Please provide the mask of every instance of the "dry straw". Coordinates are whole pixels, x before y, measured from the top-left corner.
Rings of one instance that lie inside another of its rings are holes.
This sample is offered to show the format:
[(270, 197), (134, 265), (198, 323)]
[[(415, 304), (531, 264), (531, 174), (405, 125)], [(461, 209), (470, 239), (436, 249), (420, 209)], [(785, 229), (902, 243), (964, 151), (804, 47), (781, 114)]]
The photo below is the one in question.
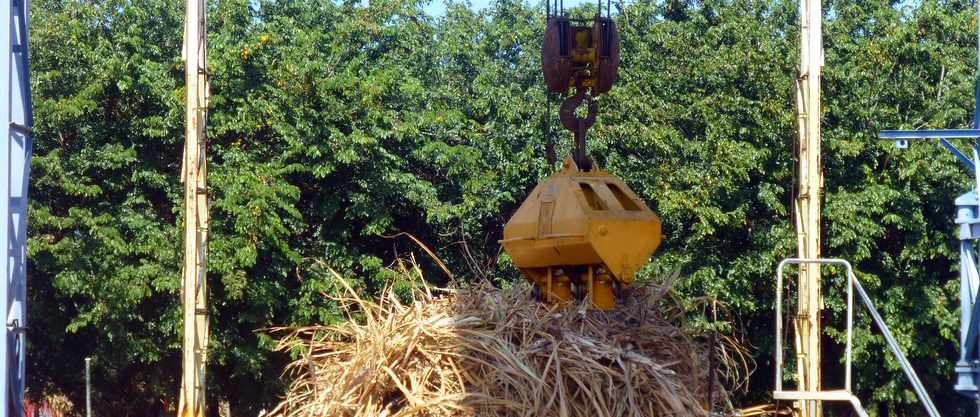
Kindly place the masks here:
[[(716, 404), (727, 404), (727, 395), (719, 383), (709, 384), (708, 349), (676, 324), (683, 311), (667, 297), (668, 285), (643, 284), (628, 290), (624, 303), (613, 312), (596, 312), (582, 304), (555, 309), (530, 300), (526, 284), (503, 290), (484, 283), (467, 289), (435, 290), (424, 286), (413, 288), (409, 297), (399, 298), (391, 287), (376, 301), (363, 299), (337, 274), (346, 294), (337, 299), (350, 319), (337, 325), (282, 329), (279, 350), (291, 352), (299, 358), (289, 365), (286, 373), (292, 380), (288, 393), (271, 415), (277, 417), (364, 416), (595, 416), (707, 416), (708, 397)], [(714, 353), (743, 351), (725, 337)], [(730, 375), (737, 362), (726, 356), (720, 360), (722, 375)], [(709, 396), (708, 386), (716, 391)]]

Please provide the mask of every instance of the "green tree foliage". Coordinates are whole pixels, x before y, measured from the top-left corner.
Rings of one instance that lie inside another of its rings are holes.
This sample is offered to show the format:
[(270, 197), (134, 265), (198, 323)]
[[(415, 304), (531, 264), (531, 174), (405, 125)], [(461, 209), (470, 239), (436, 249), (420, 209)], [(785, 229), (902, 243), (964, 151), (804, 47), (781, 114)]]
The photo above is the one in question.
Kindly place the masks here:
[[(452, 3), (441, 18), (425, 15), (422, 0), (385, 0), (368, 2), (229, 0), (211, 3), (209, 32), (212, 109), (208, 126), (212, 228), (209, 263), (213, 331), (210, 370), (212, 400), (229, 399), (234, 415), (253, 415), (276, 400), (284, 358), (270, 353), (269, 326), (335, 321), (338, 311), (326, 296), (337, 291), (326, 266), (354, 278), (367, 294), (394, 277), (387, 268), (394, 258), (417, 248), (399, 232), (411, 233), (439, 253), (462, 280), (488, 278), (504, 282), (518, 278), (496, 243), (504, 222), (537, 181), (555, 169), (547, 164), (542, 120), (558, 125), (541, 86), (538, 49), (544, 21), (541, 7), (503, 0), (480, 12)], [(182, 3), (162, 0), (32, 1), (32, 75), (37, 121), (30, 229), (31, 393), (66, 392), (80, 399), (82, 356), (96, 357), (96, 405), (100, 415), (154, 415), (173, 405), (178, 379), (183, 67), (180, 60)], [(649, 271), (680, 269), (686, 278), (677, 290), (688, 296), (708, 295), (727, 303), (759, 366), (741, 403), (767, 401), (771, 384), (773, 271), (778, 260), (796, 252), (791, 222), (796, 124), (794, 93), (799, 33), (795, 1), (642, 1), (613, 5), (624, 41), (619, 85), (600, 101), (600, 118), (590, 135), (590, 150), (602, 167), (624, 178), (664, 219), (666, 240)], [(966, 126), (972, 115), (976, 25), (971, 4), (964, 1), (891, 2), (867, 0), (826, 4), (824, 96), (825, 254), (852, 260), (890, 325), (946, 413), (963, 414), (967, 403), (950, 390), (956, 341), (956, 261), (952, 198), (968, 189), (968, 176), (943, 149), (921, 143), (902, 153), (875, 139), (879, 128)], [(912, 392), (866, 317), (860, 315), (855, 384), (877, 415), (917, 413)], [(827, 335), (840, 341), (842, 278), (827, 269)], [(840, 365), (826, 364), (828, 384), (840, 383)], [(828, 342), (825, 357), (840, 357), (841, 345)], [(567, 154), (570, 135), (560, 134), (559, 155)], [(447, 279), (433, 268), (428, 278), (442, 284)]]

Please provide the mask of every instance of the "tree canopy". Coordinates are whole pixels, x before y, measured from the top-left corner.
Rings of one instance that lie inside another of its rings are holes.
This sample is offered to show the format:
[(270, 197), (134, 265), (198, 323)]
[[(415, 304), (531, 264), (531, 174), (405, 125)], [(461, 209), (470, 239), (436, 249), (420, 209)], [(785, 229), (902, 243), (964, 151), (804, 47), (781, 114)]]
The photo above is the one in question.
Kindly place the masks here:
[[(502, 286), (519, 277), (497, 244), (504, 223), (537, 181), (555, 170), (545, 160), (546, 125), (559, 126), (539, 74), (543, 5), (497, 0), (481, 11), (453, 2), (439, 18), (424, 14), (425, 0), (331, 1), (224, 0), (210, 2), (208, 35), (212, 96), (208, 133), (212, 215), (209, 263), (212, 333), (209, 370), (211, 400), (228, 399), (234, 415), (252, 415), (276, 402), (284, 358), (272, 353), (269, 327), (336, 321), (339, 311), (327, 296), (338, 290), (328, 267), (352, 278), (366, 294), (397, 278), (388, 267), (395, 258), (418, 249), (402, 232), (410, 233), (438, 253), (462, 282), (488, 278)], [(31, 69), (36, 121), (29, 229), (30, 394), (61, 392), (81, 399), (83, 356), (95, 357), (95, 408), (107, 415), (157, 415), (175, 400), (179, 378), (181, 185), (179, 179), (183, 134), (182, 2), (158, 0), (32, 0)], [(750, 346), (758, 368), (738, 399), (745, 404), (768, 401), (772, 383), (774, 265), (795, 252), (792, 212), (796, 118), (794, 97), (799, 35), (797, 3), (780, 0), (632, 1), (613, 5), (621, 33), (623, 61), (618, 85), (599, 101), (599, 119), (590, 133), (589, 150), (601, 167), (623, 178), (664, 220), (665, 243), (643, 274), (680, 270), (679, 295), (717, 299), (726, 305), (734, 327)], [(966, 127), (971, 119), (977, 70), (975, 8), (968, 1), (831, 1), (825, 2), (824, 139), (824, 254), (849, 259), (945, 414), (963, 414), (969, 402), (952, 391), (958, 314), (957, 261), (953, 198), (969, 188), (970, 178), (938, 145), (918, 144), (901, 153), (875, 137), (881, 128)], [(910, 387), (867, 316), (859, 314), (854, 381), (860, 397), (877, 416), (919, 413)], [(827, 336), (841, 341), (843, 276), (825, 268)], [(419, 254), (429, 280), (442, 285), (448, 279)], [(828, 385), (842, 380), (840, 364), (826, 363)], [(555, 134), (560, 156), (568, 153), (571, 135)], [(843, 347), (829, 342), (825, 357), (833, 358)]]

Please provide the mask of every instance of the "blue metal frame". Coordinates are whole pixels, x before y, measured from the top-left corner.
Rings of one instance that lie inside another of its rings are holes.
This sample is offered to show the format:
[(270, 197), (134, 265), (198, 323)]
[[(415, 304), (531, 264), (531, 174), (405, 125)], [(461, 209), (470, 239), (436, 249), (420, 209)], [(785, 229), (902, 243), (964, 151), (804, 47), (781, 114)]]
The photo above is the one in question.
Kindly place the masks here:
[(935, 130), (882, 130), (879, 135), (882, 139), (893, 139), (897, 140), (904, 139), (971, 139), (980, 137), (980, 129), (939, 129)]
[[(980, 144), (980, 129), (950, 129), (948, 130), (925, 130), (913, 131), (887, 130), (880, 133), (880, 138), (898, 141), (898, 147), (904, 147), (902, 141), (913, 139), (938, 139), (940, 144), (954, 155), (974, 175), (975, 189), (956, 198), (957, 217), (954, 222), (959, 225), (960, 255), (960, 357), (956, 365), (957, 382), (954, 388), (958, 392), (975, 400), (980, 400), (980, 348), (980, 305), (977, 301), (977, 294), (980, 287), (980, 272), (978, 268), (979, 255), (976, 243), (980, 243), (980, 201), (976, 198), (980, 192), (980, 178), (975, 167), (980, 164), (980, 154), (977, 149)], [(971, 158), (966, 155), (948, 141), (948, 139), (973, 139)], [(980, 126), (980, 110), (976, 111), (973, 126)], [(980, 88), (976, 100), (980, 104)]]
[(0, 137), (7, 140), (0, 148), (0, 220), (0, 268), (6, 278), (0, 288), (1, 313), (5, 323), (3, 335), (0, 339), (0, 405), (0, 417), (22, 417), (24, 413), (23, 400), (25, 384), (26, 328), (26, 263), (28, 183), (32, 150), (32, 131), (33, 121), (28, 66), (28, 0), (0, 0), (0, 22), (9, 26), (7, 30), (0, 29), (0, 77)]
[[(980, 163), (980, 78), (978, 78), (975, 94), (975, 111), (972, 129), (922, 130), (882, 130), (879, 136), (884, 139), (896, 140), (896, 144), (900, 149), (908, 146), (908, 140), (937, 139), (942, 146), (956, 156), (960, 163), (970, 170), (974, 181), (974, 189), (956, 198), (955, 203), (957, 214), (954, 222), (959, 225), (960, 256), (960, 356), (955, 368), (957, 374), (956, 391), (976, 401), (980, 401), (980, 306), (977, 295), (980, 290), (980, 270), (977, 265), (980, 260), (980, 200), (980, 173), (976, 168)], [(951, 143), (948, 139), (973, 139), (969, 157)], [(980, 51), (980, 30), (978, 30), (978, 51)], [(980, 18), (980, 2), (978, 2), (978, 18)], [(980, 61), (978, 61), (978, 74), (980, 74)]]
[(978, 188), (956, 198), (957, 216), (955, 222), (959, 225), (960, 257), (960, 356), (955, 368), (957, 374), (956, 391), (975, 400), (980, 400), (980, 390), (977, 385), (980, 381), (980, 356), (978, 356), (978, 330), (980, 330), (980, 305), (977, 301), (978, 286), (980, 286), (980, 274), (978, 274), (978, 253), (974, 243), (980, 242), (980, 202), (977, 198)]

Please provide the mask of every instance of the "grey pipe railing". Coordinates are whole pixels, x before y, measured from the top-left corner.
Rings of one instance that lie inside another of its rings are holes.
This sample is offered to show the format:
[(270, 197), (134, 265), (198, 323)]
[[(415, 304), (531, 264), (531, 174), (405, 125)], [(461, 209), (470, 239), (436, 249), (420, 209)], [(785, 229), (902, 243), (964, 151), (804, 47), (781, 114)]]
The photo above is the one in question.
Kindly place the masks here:
[(857, 289), (858, 294), (862, 302), (868, 310), (873, 320), (884, 336), (888, 345), (930, 417), (941, 417), (939, 413), (914, 370), (885, 322), (878, 312), (870, 298), (854, 274), (852, 266), (848, 261), (841, 259), (816, 259), (788, 258), (779, 263), (777, 269), (776, 320), (776, 378), (775, 385), (777, 391), (782, 391), (782, 348), (782, 309), (783, 273), (784, 266), (788, 264), (824, 264), (844, 266), (847, 272), (848, 279), (847, 298), (847, 323), (845, 353), (845, 390), (851, 392), (851, 382), (853, 318), (853, 289)]

